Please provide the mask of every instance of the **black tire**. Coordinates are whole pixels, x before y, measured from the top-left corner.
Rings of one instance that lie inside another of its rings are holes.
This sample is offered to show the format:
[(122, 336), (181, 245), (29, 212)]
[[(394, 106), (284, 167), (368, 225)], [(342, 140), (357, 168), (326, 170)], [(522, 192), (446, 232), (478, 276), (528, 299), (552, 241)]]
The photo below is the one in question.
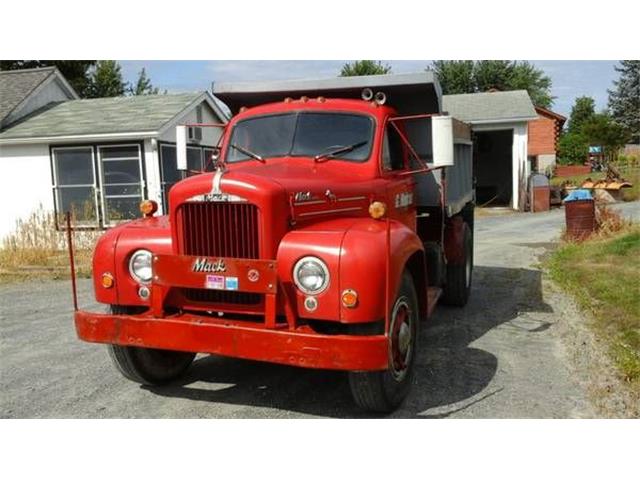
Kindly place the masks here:
[(402, 277), (401, 284), (391, 312), (392, 317), (390, 331), (394, 326), (394, 319), (399, 307), (404, 309), (406, 304), (410, 321), (409, 331), (410, 337), (403, 363), (406, 368), (399, 370), (395, 369), (396, 361), (393, 351), (395, 345), (392, 341), (392, 336), (390, 332), (389, 353), (390, 366), (388, 370), (375, 372), (349, 372), (349, 382), (352, 395), (356, 404), (364, 410), (385, 413), (393, 411), (402, 403), (409, 393), (413, 381), (418, 344), (419, 306), (413, 279), (409, 272), (405, 271)]
[(469, 297), (471, 287), (473, 267), (473, 238), (469, 226), (464, 222), (463, 231), (463, 261), (460, 265), (447, 264), (446, 269), (446, 282), (444, 287), (442, 300), (444, 304), (452, 306), (462, 307), (466, 305)]
[[(108, 352), (114, 364), (123, 376), (137, 383), (148, 385), (159, 385), (167, 383), (181, 376), (189, 367), (195, 357), (196, 353), (138, 347), (114, 345), (108, 345)], [(110, 311), (114, 314), (125, 314), (136, 313), (136, 309), (131, 307), (111, 306)]]

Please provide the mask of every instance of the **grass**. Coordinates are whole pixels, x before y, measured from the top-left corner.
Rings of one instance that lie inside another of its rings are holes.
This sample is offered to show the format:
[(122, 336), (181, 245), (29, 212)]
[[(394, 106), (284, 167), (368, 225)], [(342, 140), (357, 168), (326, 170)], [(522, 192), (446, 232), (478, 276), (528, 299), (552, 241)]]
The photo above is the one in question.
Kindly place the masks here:
[(597, 335), (606, 341), (612, 359), (623, 379), (631, 383), (635, 391), (640, 393), (640, 225), (625, 224), (620, 231), (607, 235), (597, 235), (590, 239), (581, 243), (565, 243), (552, 253), (546, 263), (551, 276), (560, 286), (574, 295), (581, 307), (592, 313), (593, 321), (591, 326)]
[[(617, 168), (623, 178), (632, 184), (632, 187), (622, 189), (622, 199), (625, 201), (634, 201), (640, 199), (640, 168), (633, 166), (622, 166)], [(561, 186), (567, 182), (579, 187), (583, 182), (589, 178), (595, 181), (600, 180), (605, 178), (607, 172), (593, 172), (589, 174), (566, 177), (555, 177), (551, 178), (550, 182), (552, 186)]]
[[(3, 239), (0, 249), (0, 284), (24, 281), (37, 281), (69, 278), (70, 274), (65, 232), (56, 230), (54, 214), (44, 211), (41, 207), (26, 219), (18, 222), (14, 232)], [(91, 274), (91, 263), (93, 248), (100, 232), (79, 232), (74, 233), (76, 272), (79, 277), (89, 278)]]

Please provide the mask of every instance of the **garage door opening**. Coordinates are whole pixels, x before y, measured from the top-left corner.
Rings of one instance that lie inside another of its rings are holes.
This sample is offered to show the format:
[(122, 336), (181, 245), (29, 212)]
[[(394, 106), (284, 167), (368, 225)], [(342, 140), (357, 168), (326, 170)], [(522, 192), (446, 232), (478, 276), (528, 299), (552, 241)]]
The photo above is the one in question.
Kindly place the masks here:
[(512, 129), (487, 132), (476, 132), (474, 150), (474, 170), (476, 178), (476, 197), (478, 205), (499, 206), (510, 206), (513, 194), (512, 179), (512, 156), (513, 134)]

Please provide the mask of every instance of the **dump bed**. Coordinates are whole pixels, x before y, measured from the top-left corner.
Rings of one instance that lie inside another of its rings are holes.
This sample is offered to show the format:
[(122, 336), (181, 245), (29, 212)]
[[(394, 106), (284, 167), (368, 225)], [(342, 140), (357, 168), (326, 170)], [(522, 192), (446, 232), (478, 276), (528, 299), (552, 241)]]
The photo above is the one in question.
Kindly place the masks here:
[[(214, 83), (212, 89), (215, 96), (227, 105), (234, 115), (243, 107), (250, 107), (280, 101), (287, 97), (297, 98), (303, 96), (311, 97), (346, 98), (360, 99), (364, 88), (369, 88), (374, 92), (384, 92), (389, 105), (396, 109), (399, 116), (431, 115), (447, 115), (442, 110), (442, 93), (437, 77), (432, 71), (422, 73), (344, 77), (314, 80), (294, 80), (270, 82), (240, 83)], [(428, 173), (416, 174), (418, 207), (434, 207), (440, 205), (440, 195), (443, 190), (448, 216), (460, 211), (466, 203), (474, 199), (472, 172), (472, 144), (469, 126), (453, 119), (451, 123), (452, 135), (445, 135), (448, 142), (453, 142), (454, 165)], [(438, 138), (433, 139), (432, 120), (429, 116), (403, 121), (409, 141), (420, 158), (428, 164), (434, 164), (433, 144), (438, 142)]]

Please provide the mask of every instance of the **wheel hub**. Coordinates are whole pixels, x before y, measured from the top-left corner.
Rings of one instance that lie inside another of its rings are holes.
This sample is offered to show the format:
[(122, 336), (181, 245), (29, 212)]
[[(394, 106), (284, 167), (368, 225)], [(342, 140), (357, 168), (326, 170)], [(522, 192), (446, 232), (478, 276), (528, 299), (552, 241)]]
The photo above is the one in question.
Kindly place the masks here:
[(393, 309), (390, 328), (390, 343), (389, 348), (390, 352), (390, 369), (394, 377), (398, 380), (402, 380), (406, 373), (411, 359), (412, 351), (411, 347), (412, 341), (412, 326), (413, 316), (406, 297), (401, 297), (396, 303)]

